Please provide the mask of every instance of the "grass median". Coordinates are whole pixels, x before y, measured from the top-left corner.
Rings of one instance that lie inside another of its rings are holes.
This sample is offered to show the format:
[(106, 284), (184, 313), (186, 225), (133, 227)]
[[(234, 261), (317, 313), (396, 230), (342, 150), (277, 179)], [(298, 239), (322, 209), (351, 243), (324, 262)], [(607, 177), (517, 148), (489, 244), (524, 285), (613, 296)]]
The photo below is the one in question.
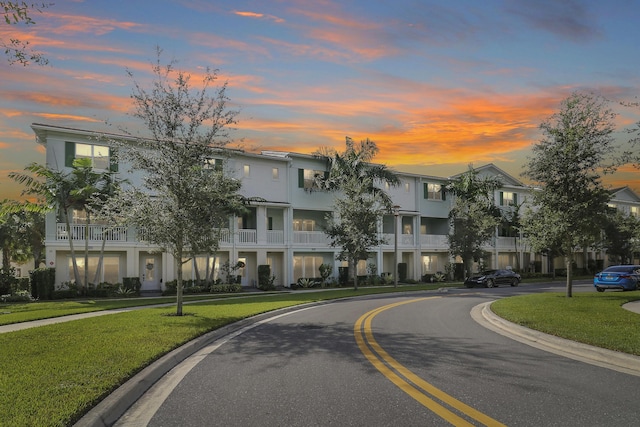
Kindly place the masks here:
[[(73, 423), (103, 398), (146, 366), (173, 349), (207, 332), (247, 317), (281, 308), (317, 301), (398, 291), (413, 291), (439, 288), (435, 285), (419, 285), (395, 288), (363, 288), (358, 291), (348, 290), (334, 290), (318, 292), (305, 292), (220, 299), (189, 304), (184, 307), (184, 316), (175, 316), (175, 306), (149, 308), (0, 334), (0, 426), (65, 426)], [(116, 309), (135, 300), (102, 301)], [(74, 304), (60, 303), (71, 311), (78, 309)], [(9, 311), (6, 305), (2, 311)]]
[(640, 356), (640, 315), (621, 308), (625, 303), (640, 299), (640, 291), (624, 292), (614, 292), (602, 293), (574, 293), (573, 297), (567, 298), (564, 293), (550, 293), (532, 294), (506, 298), (494, 302), (491, 306), (492, 311), (501, 317), (517, 324), (549, 334), (607, 349), (623, 352)]

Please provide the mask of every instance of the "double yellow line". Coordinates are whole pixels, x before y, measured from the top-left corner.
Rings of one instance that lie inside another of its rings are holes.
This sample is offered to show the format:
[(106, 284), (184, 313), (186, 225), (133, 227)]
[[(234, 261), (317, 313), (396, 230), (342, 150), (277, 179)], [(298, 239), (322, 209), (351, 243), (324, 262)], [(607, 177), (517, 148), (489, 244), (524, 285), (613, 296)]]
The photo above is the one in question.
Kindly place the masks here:
[[(370, 363), (394, 384), (414, 399), (445, 420), (456, 426), (475, 426), (466, 419), (450, 410), (453, 409), (464, 415), (487, 426), (495, 427), (504, 425), (449, 395), (419, 377), (392, 358), (374, 339), (371, 327), (372, 321), (375, 316), (384, 311), (407, 304), (440, 297), (429, 297), (409, 300), (391, 304), (377, 308), (366, 313), (358, 319), (354, 326), (355, 339), (361, 351)], [(452, 409), (447, 409), (443, 404), (447, 405)]]

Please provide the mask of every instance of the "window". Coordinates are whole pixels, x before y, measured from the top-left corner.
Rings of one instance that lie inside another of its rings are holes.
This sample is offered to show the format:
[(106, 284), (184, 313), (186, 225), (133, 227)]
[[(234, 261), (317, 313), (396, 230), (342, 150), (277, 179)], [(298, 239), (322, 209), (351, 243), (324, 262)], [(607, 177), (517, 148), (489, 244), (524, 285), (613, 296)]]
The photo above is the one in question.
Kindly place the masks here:
[(422, 274), (430, 273), (438, 271), (438, 260), (437, 256), (427, 255), (423, 255), (422, 258)]
[(293, 230), (296, 231), (314, 231), (315, 229), (315, 220), (305, 219), (294, 219), (293, 222)]
[[(106, 282), (113, 284), (120, 282), (120, 260), (118, 256), (104, 256), (102, 268), (98, 275), (98, 283)], [(89, 256), (88, 261), (88, 272), (89, 282), (93, 281), (95, 276), (99, 258), (98, 256)], [(76, 259), (80, 276), (80, 277), (84, 277), (85, 268), (84, 257), (79, 257)], [(68, 264), (69, 280), (74, 282), (75, 278), (73, 270), (73, 262), (71, 256), (68, 259)]]
[(273, 168), (272, 171), (272, 179), (274, 180), (278, 180), (279, 178), (279, 168)]
[(518, 202), (517, 195), (517, 193), (509, 192), (500, 192), (500, 205), (503, 206), (516, 206)]
[(327, 175), (327, 172), (318, 170), (304, 169), (298, 169), (298, 188), (310, 189), (317, 188), (316, 181)]
[(92, 160), (92, 168), (100, 170), (109, 170), (113, 172), (117, 172), (117, 164), (115, 161), (113, 149), (107, 146), (92, 144), (76, 143), (67, 141), (65, 144), (65, 166), (72, 167), (74, 158), (75, 159), (87, 158)]
[(294, 280), (296, 281), (301, 278), (314, 278), (320, 276), (319, 272), (319, 268), (323, 261), (323, 257), (319, 256), (293, 256), (294, 270), (293, 272), (294, 276)]
[(631, 215), (635, 217), (639, 217), (640, 215), (640, 208), (636, 206), (631, 206), (630, 209), (630, 215)]
[(404, 184), (405, 192), (409, 193), (410, 191), (410, 182), (409, 184), (408, 182)]
[(430, 200), (445, 200), (444, 193), (444, 188), (441, 184), (429, 183), (424, 183), (424, 198)]
[(244, 165), (243, 168), (243, 175), (246, 179), (247, 178), (250, 176), (250, 166), (248, 165)]
[(205, 164), (204, 168), (210, 170), (222, 171), (223, 165), (223, 160), (221, 159), (211, 158), (205, 160)]

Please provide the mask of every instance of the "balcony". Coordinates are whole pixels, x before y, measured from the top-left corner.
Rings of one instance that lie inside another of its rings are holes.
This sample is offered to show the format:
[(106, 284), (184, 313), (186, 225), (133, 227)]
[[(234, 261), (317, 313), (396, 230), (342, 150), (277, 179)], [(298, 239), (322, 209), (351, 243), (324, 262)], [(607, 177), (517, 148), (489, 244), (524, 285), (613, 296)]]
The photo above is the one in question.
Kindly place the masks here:
[(324, 232), (316, 231), (293, 231), (293, 243), (297, 245), (322, 246), (329, 246), (331, 242), (328, 236)]
[(68, 241), (70, 236), (75, 241), (84, 241), (87, 237), (89, 241), (100, 242), (104, 239), (110, 242), (127, 242), (127, 228), (120, 226), (96, 225), (89, 225), (87, 230), (87, 225), (83, 224), (72, 224), (70, 230), (70, 234), (67, 230), (66, 224), (56, 224), (56, 240), (61, 241)]
[[(398, 245), (402, 247), (407, 247), (407, 246), (411, 247), (415, 246), (415, 237), (411, 234), (398, 234)], [(383, 233), (383, 237), (387, 243), (386, 244), (387, 246), (391, 245), (392, 247), (395, 243), (395, 237), (393, 233)]]
[(422, 248), (427, 249), (448, 249), (449, 247), (447, 235), (439, 235), (422, 234), (420, 237), (420, 244)]

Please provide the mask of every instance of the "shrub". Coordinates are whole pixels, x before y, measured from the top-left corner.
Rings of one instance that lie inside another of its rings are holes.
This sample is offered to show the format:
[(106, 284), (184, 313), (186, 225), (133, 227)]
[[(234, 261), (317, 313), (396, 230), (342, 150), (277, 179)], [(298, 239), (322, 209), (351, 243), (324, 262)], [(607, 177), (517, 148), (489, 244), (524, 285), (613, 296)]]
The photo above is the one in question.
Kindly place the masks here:
[(30, 302), (34, 300), (29, 290), (18, 290), (12, 294), (0, 295), (0, 302)]
[(313, 279), (307, 278), (301, 278), (297, 280), (297, 285), (302, 288), (310, 288), (314, 286), (315, 285), (315, 281)]
[(270, 265), (258, 265), (258, 288), (262, 290), (274, 290), (275, 288), (274, 284), (275, 280), (275, 276), (271, 275)]
[(401, 281), (405, 281), (407, 277), (407, 267), (408, 269), (407, 263), (398, 263), (398, 279)]
[(239, 284), (218, 284), (211, 286), (210, 292), (213, 293), (235, 293), (242, 292), (243, 290), (241, 285)]
[(55, 284), (55, 268), (41, 268), (33, 270), (30, 274), (31, 280), (31, 291), (32, 295), (35, 299), (46, 300), (54, 298)]
[(122, 284), (125, 289), (131, 290), (134, 294), (140, 296), (141, 282), (139, 277), (123, 277), (123, 282)]

